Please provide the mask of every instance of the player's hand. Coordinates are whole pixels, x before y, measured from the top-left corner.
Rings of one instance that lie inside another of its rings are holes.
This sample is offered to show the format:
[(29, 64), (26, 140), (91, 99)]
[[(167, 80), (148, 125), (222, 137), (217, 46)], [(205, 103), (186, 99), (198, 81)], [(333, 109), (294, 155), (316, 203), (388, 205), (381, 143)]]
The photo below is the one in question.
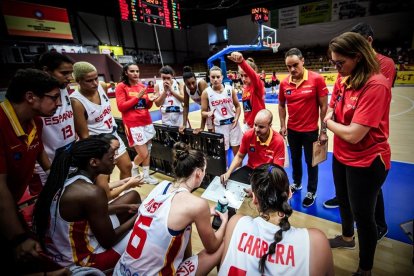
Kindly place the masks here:
[(212, 110), (207, 112), (207, 117), (212, 117), (214, 113), (215, 109)]
[(170, 81), (164, 81), (163, 84), (165, 92), (166, 91), (170, 91), (171, 85)]
[(146, 88), (142, 89), (138, 94), (137, 97), (140, 98), (145, 94), (146, 90)]
[(179, 133), (184, 134), (184, 131), (186, 127), (184, 126), (180, 126), (179, 129)]
[(321, 132), (319, 136), (319, 143), (320, 145), (324, 145), (328, 140), (328, 138), (327, 133)]
[(215, 208), (215, 215), (219, 216), (222, 222), (221, 226), (219, 227), (221, 227), (226, 224), (227, 224), (228, 220), (228, 209), (226, 212), (222, 213), (218, 211)]
[(139, 204), (127, 204), (128, 206), (128, 213), (134, 214), (137, 213), (139, 206)]
[(153, 95), (150, 95), (149, 93), (148, 98), (150, 101), (154, 101), (160, 97), (160, 94), (158, 93), (150, 93)]
[(193, 134), (198, 135), (199, 133), (203, 131), (203, 129), (201, 128), (197, 128), (193, 130)]
[(243, 60), (244, 59), (242, 54), (239, 52), (233, 52), (228, 56), (227, 56), (230, 60), (236, 63), (241, 63)]
[(326, 124), (328, 120), (332, 119), (333, 115), (333, 110), (332, 110), (328, 112), (327, 112), (323, 121), (325, 124)]
[(225, 173), (220, 176), (220, 180), (221, 184), (223, 184), (224, 187), (226, 187), (229, 176), (228, 177), (227, 173)]
[(143, 181), (143, 177), (140, 175), (138, 175), (133, 177), (129, 177), (125, 179), (124, 178), (125, 183), (129, 189), (130, 188), (140, 187), (144, 184)]
[(282, 126), (279, 132), (283, 137), (286, 137), (287, 135), (287, 131), (286, 127), (283, 126), (283, 128)]
[(40, 244), (32, 238), (28, 238), (28, 239), (24, 241), (17, 245), (14, 249), (14, 253), (17, 261), (23, 261), (30, 260), (34, 258), (38, 258), (39, 256), (39, 252), (42, 250)]
[(232, 124), (232, 128), (230, 129), (233, 129), (237, 126), (238, 122), (238, 120), (234, 120), (234, 122)]

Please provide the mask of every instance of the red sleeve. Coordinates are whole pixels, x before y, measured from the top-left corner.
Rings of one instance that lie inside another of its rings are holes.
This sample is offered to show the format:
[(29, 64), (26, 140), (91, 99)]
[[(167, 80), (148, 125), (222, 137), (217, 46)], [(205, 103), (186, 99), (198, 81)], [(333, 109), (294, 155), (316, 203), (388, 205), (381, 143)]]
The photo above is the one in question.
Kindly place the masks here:
[(281, 104), (285, 104), (285, 97), (284, 93), (285, 89), (285, 81), (282, 81), (280, 84), (279, 88), (279, 92), (278, 97), (280, 105)]
[(284, 140), (282, 136), (276, 132), (275, 131), (276, 135), (275, 136), (276, 142), (274, 145), (274, 154), (273, 163), (278, 165), (282, 167), (284, 167), (285, 163), (285, 157), (286, 159), (285, 152), (285, 145)]
[(118, 84), (115, 91), (117, 106), (119, 111), (122, 112), (126, 112), (138, 103), (138, 98), (136, 97), (131, 97), (131, 99), (128, 99), (127, 93), (125, 89), (125, 84), (121, 83), (119, 84)]
[(319, 75), (317, 83), (317, 89), (318, 97), (324, 97), (328, 95), (329, 91), (326, 84), (324, 77), (318, 74)]
[(252, 90), (255, 93), (260, 97), (263, 97), (264, 93), (264, 86), (263, 81), (261, 81), (260, 77), (248, 64), (244, 59), (239, 65), (244, 72), (249, 76), (251, 84)]
[(329, 104), (330, 109), (331, 108), (334, 108), (336, 99), (337, 99), (338, 94), (340, 90), (340, 79), (338, 78), (335, 83), (334, 86), (331, 97)]
[(391, 97), (390, 89), (384, 84), (378, 83), (372, 84), (368, 83), (363, 94), (362, 94), (358, 100), (357, 106), (353, 117), (352, 122), (371, 127), (378, 128), (381, 121), (383, 117), (384, 112), (388, 111), (387, 107), (390, 103)]

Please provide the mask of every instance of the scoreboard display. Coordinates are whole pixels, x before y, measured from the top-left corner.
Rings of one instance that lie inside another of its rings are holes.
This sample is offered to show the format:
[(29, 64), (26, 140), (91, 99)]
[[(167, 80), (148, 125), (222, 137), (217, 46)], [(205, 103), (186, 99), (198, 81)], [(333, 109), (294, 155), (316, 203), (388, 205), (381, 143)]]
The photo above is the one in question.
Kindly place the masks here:
[(181, 29), (181, 18), (180, 7), (176, 0), (118, 0), (120, 9), (121, 20), (128, 21), (132, 21), (139, 22), (161, 26), (167, 27), (168, 28)]

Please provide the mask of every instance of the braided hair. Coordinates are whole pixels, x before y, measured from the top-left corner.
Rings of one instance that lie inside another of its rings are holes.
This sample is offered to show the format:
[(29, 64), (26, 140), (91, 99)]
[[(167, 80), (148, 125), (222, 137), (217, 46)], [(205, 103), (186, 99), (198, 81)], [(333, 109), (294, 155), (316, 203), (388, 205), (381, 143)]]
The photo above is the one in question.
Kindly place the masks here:
[(289, 194), (289, 182), (288, 177), (283, 168), (275, 164), (263, 164), (255, 169), (252, 174), (250, 179), (252, 190), (258, 199), (260, 212), (266, 215), (273, 212), (282, 212), (284, 215), (279, 224), (280, 228), (274, 235), (274, 242), (270, 244), (268, 252), (261, 257), (259, 263), (259, 270), (263, 275), (265, 268), (267, 256), (274, 254), (277, 243), (281, 241), (283, 237), (283, 231), (288, 231), (290, 228), (290, 224), (288, 220), (292, 213), (292, 209), (288, 202)]
[(191, 176), (195, 169), (200, 168), (204, 169), (206, 163), (206, 159), (204, 153), (200, 151), (196, 150), (190, 149), (189, 145), (182, 142), (176, 142), (173, 147), (173, 169), (175, 174), (178, 179), (186, 179)]
[[(34, 224), (35, 230), (44, 248), (44, 238), (48, 228), (50, 213), (50, 208), (53, 198), (57, 195), (59, 200), (61, 196), (62, 188), (68, 175), (70, 167), (74, 167), (80, 170), (86, 170), (89, 165), (90, 158), (96, 158), (100, 159), (110, 150), (110, 145), (105, 141), (95, 138), (88, 138), (74, 143), (72, 147), (55, 156), (50, 171), (48, 178), (43, 188), (35, 205), (34, 214)], [(57, 213), (57, 208), (55, 211), (55, 216)]]

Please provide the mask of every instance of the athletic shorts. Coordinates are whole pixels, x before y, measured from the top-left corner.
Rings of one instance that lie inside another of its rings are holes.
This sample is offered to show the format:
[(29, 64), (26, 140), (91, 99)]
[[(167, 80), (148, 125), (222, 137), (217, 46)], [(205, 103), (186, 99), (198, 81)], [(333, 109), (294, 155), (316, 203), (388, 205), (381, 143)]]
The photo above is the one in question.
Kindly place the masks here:
[(154, 127), (151, 123), (150, 125), (129, 128), (126, 124), (126, 134), (130, 148), (138, 145), (143, 145), (145, 144), (155, 136), (156, 132)]
[(113, 134), (118, 140), (120, 144), (120, 146), (118, 150), (117, 149), (117, 154), (115, 155), (115, 159), (119, 158), (121, 156), (125, 153), (126, 153), (127, 149), (123, 141), (119, 136), (117, 132), (114, 132)]
[(177, 269), (176, 274), (174, 275), (181, 276), (195, 276), (198, 266), (198, 255), (195, 255), (188, 258), (181, 263)]
[(183, 113), (181, 112), (177, 113), (173, 112), (169, 113), (163, 113), (163, 112), (161, 113), (162, 123), (163, 125), (174, 126), (175, 126), (179, 127), (183, 125)]
[(215, 133), (220, 133), (224, 135), (224, 138), (225, 150), (228, 150), (230, 146), (239, 146), (241, 142), (242, 138), (242, 133), (238, 122), (236, 126), (232, 129), (233, 124), (223, 125), (216, 125), (215, 128)]

